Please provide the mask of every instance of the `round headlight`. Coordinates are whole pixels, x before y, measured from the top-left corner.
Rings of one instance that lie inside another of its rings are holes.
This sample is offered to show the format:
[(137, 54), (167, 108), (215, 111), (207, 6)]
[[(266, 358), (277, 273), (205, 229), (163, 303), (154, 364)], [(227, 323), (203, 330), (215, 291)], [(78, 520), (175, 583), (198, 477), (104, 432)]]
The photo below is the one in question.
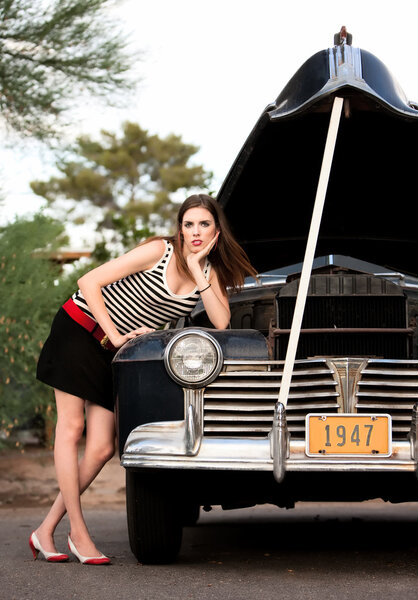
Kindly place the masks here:
[(218, 374), (222, 366), (222, 351), (217, 341), (205, 332), (188, 330), (181, 333), (172, 339), (168, 345), (165, 352), (165, 361), (166, 367), (170, 375), (176, 382), (188, 387), (201, 387), (214, 379)]

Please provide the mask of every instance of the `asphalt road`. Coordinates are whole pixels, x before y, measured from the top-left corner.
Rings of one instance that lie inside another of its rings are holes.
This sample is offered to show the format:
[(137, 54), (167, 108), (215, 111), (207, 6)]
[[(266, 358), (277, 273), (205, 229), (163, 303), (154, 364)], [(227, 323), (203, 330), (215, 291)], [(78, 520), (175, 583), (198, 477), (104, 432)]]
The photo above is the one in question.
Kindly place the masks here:
[[(217, 599), (228, 600), (277, 599), (372, 599), (418, 599), (418, 504), (389, 505), (379, 501), (359, 504), (298, 504), (296, 509), (288, 511), (269, 506), (227, 512), (217, 509), (203, 514), (195, 528), (185, 528), (181, 552), (177, 564), (158, 566), (138, 565), (129, 548), (124, 509), (86, 510), (89, 526), (100, 549), (112, 558), (113, 564), (106, 567), (92, 567), (80, 565), (73, 558), (68, 564), (49, 564), (42, 560), (33, 561), (27, 540), (34, 526), (40, 521), (41, 510), (29, 508), (1, 508), (0, 516), (0, 600), (104, 600)], [(64, 551), (67, 524), (63, 523), (57, 535), (58, 547)]]

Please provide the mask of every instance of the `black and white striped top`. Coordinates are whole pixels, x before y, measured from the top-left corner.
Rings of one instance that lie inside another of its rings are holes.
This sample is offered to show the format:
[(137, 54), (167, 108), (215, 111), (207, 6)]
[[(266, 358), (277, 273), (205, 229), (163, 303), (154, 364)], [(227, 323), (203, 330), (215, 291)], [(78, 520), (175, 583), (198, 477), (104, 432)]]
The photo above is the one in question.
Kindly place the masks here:
[[(172, 293), (168, 286), (166, 276), (168, 266), (174, 251), (172, 244), (165, 240), (165, 250), (163, 256), (151, 269), (132, 274), (102, 288), (102, 292), (106, 308), (119, 333), (125, 334), (141, 326), (157, 328), (172, 320), (189, 314), (194, 308), (200, 297), (197, 287), (187, 295), (179, 295)], [(80, 290), (72, 296), (73, 301), (90, 317), (95, 320)], [(209, 278), (211, 264), (207, 259), (203, 270), (205, 277)]]

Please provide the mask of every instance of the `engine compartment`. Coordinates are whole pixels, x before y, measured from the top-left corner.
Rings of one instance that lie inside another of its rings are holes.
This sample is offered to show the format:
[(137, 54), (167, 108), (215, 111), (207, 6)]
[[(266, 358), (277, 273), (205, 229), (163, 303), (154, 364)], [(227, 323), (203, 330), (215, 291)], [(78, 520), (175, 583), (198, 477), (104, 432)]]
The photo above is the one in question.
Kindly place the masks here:
[[(418, 308), (418, 290), (404, 284), (400, 275), (369, 273), (335, 265), (328, 265), (314, 270), (311, 277), (298, 347), (297, 358), (302, 359), (332, 356), (401, 359), (418, 358), (417, 322)], [(271, 359), (284, 360), (289, 337), (301, 273), (295, 272), (274, 280), (261, 276), (260, 281), (247, 286), (239, 293), (230, 297), (231, 318), (230, 325), (232, 329), (257, 329), (268, 339)], [(200, 302), (191, 316), (190, 324), (202, 327), (212, 327)]]

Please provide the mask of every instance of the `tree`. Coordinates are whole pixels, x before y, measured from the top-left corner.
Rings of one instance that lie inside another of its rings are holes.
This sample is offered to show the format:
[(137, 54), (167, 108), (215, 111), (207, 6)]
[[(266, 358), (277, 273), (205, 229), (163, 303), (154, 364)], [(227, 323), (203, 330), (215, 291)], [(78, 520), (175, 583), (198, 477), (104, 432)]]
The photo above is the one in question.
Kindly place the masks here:
[(88, 201), (89, 205), (99, 208), (101, 217), (97, 226), (100, 231), (106, 229), (117, 233), (116, 239), (127, 249), (155, 230), (165, 230), (173, 225), (173, 218), (178, 206), (175, 201), (176, 194), (182, 197), (192, 188), (207, 188), (212, 176), (200, 165), (190, 165), (189, 160), (198, 151), (197, 147), (183, 142), (180, 136), (172, 134), (164, 138), (150, 134), (135, 123), (125, 122), (121, 136), (102, 130), (101, 139), (97, 141), (85, 136), (78, 139), (72, 151), (56, 164), (62, 177), (53, 177), (46, 182), (36, 181), (31, 183), (32, 190), (52, 204), (61, 199), (72, 199), (77, 202)]
[(117, 31), (117, 27), (108, 10), (113, 2), (109, 0), (44, 0), (35, 2), (31, 0), (0, 0), (0, 106), (1, 116), (12, 129), (25, 136), (32, 136), (43, 139), (56, 135), (61, 116), (66, 110), (92, 94), (103, 97), (108, 101), (116, 101), (118, 95), (121, 99), (135, 83), (127, 76), (135, 57), (128, 52), (126, 37)]
[(74, 290), (74, 277), (63, 277), (60, 268), (48, 259), (49, 253), (63, 241), (63, 225), (38, 214), (31, 220), (20, 219), (0, 230), (0, 430), (0, 443), (8, 438), (13, 428), (24, 425), (36, 418), (49, 419), (54, 412), (52, 390), (35, 379), (36, 364), (41, 347), (49, 332), (50, 324), (58, 306), (64, 302)]

